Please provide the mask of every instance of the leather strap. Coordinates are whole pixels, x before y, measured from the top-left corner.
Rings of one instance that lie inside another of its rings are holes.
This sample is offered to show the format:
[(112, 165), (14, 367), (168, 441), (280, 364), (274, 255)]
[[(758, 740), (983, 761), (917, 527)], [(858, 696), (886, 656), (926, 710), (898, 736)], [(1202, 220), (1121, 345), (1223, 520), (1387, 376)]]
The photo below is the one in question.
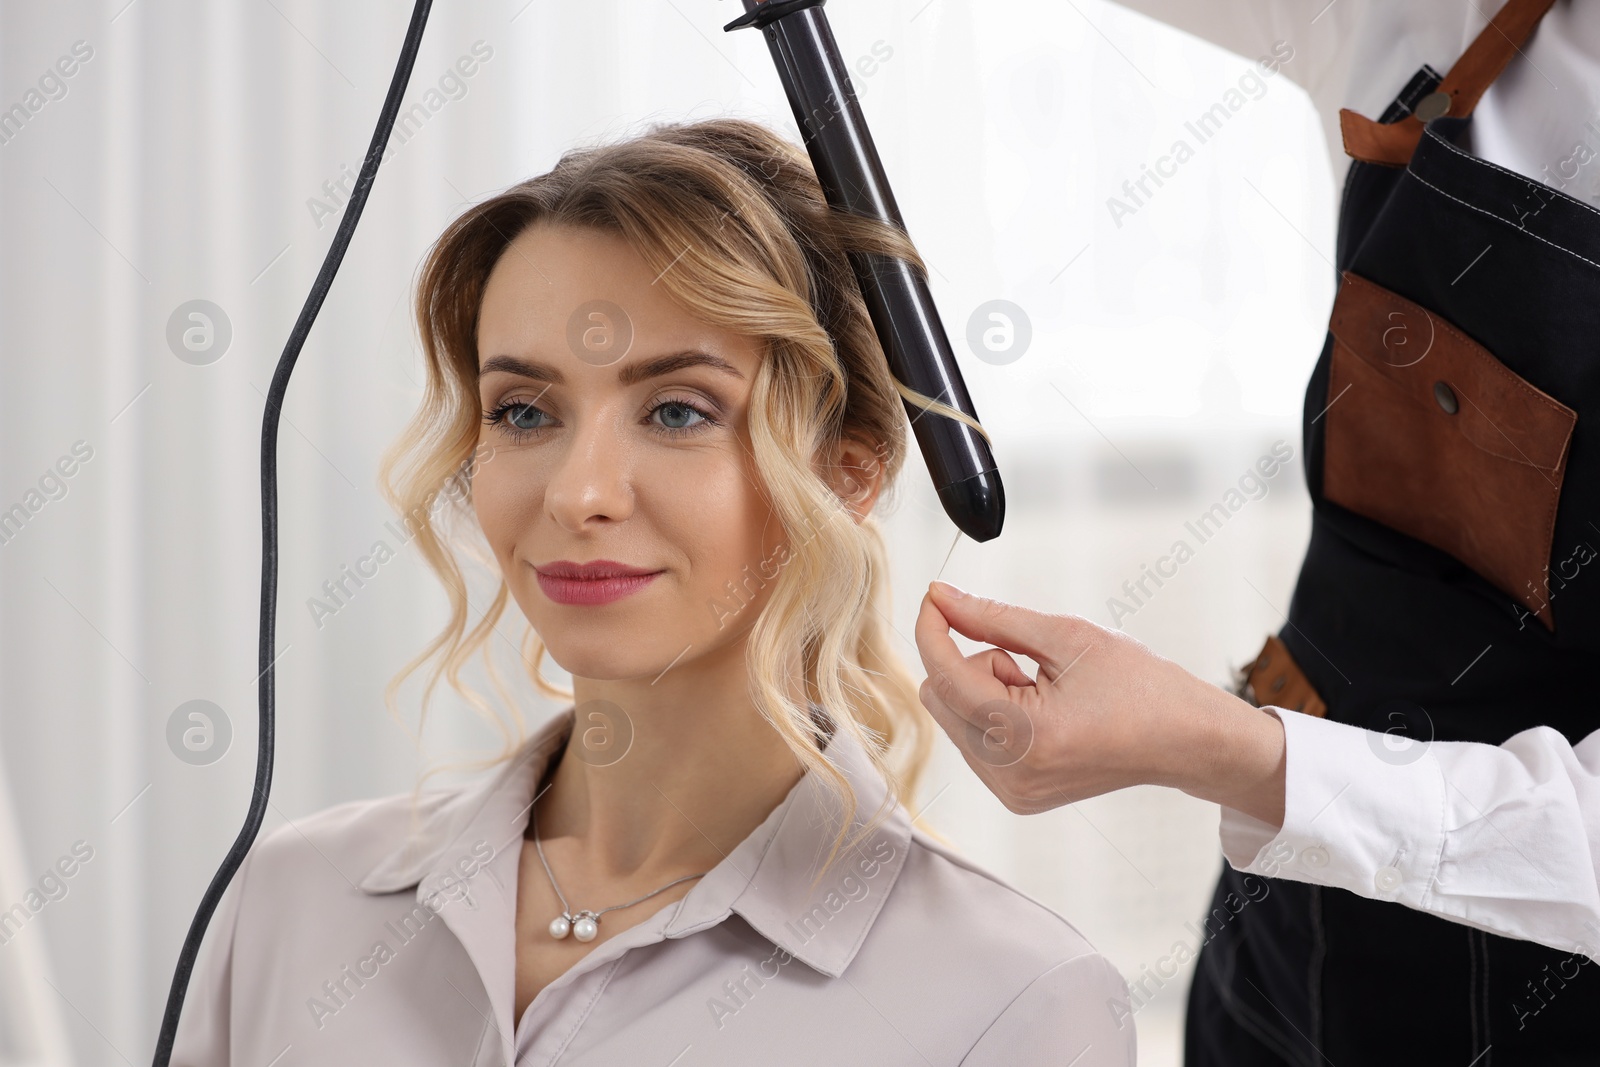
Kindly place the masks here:
[(1284, 643), (1275, 635), (1269, 635), (1258, 657), (1245, 671), (1240, 695), (1259, 707), (1269, 705), (1292, 710), (1317, 717), (1325, 717), (1326, 705), (1293, 659)]
[(1508, 0), (1458, 59), (1432, 94), (1420, 100), (1415, 111), (1397, 122), (1385, 124), (1367, 118), (1345, 107), (1339, 110), (1344, 149), (1354, 160), (1402, 167), (1408, 163), (1423, 132), (1425, 122), (1439, 116), (1461, 117), (1471, 114), (1484, 91), (1496, 79), (1553, 4), (1554, 0)]

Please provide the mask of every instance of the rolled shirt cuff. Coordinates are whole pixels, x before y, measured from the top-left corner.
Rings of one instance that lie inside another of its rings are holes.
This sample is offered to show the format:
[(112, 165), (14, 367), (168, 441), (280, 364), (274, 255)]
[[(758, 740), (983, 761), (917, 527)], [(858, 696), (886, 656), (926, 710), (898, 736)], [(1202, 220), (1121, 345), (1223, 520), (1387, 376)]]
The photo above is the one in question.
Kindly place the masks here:
[(1366, 898), (1392, 900), (1420, 908), (1435, 879), (1443, 842), (1444, 780), (1430, 745), (1395, 734), (1382, 734), (1273, 706), (1263, 707), (1283, 723), (1286, 749), (1285, 819), (1279, 828), (1223, 805), (1219, 834), (1225, 858), (1238, 871), (1346, 889)]

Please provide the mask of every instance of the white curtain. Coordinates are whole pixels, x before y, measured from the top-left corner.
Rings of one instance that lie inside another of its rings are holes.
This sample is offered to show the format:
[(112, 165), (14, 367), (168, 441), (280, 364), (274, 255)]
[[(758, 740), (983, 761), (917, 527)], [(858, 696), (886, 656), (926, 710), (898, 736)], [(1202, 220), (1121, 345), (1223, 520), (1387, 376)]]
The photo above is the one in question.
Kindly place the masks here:
[[(0, 833), (0, 998), (0, 1065), (148, 1061), (177, 952), (193, 910), (246, 811), (255, 758), (261, 413), (272, 371), (329, 243), (372, 131), (410, 13), (408, 2), (111, 0), (0, 7)], [(915, 464), (894, 517), (896, 623), (906, 637), (925, 583), (938, 574), (976, 592), (1116, 624), (1218, 682), (1281, 623), (1309, 521), (1299, 474), (1299, 400), (1332, 302), (1333, 197), (1322, 131), (1304, 94), (1280, 77), (1129, 218), (1107, 203), (1252, 64), (1102, 1), (837, 0), (826, 6), (913, 238), (934, 268), (934, 293), (1005, 475), (1010, 511), (999, 542), (959, 542)], [(797, 135), (762, 37), (720, 29), (743, 9), (717, 0), (438, 0), (405, 98), (409, 113), (290, 385), (281, 432), (276, 774), (266, 830), (340, 801), (411, 788), (420, 759), (382, 704), (382, 685), (439, 627), (444, 601), (415, 551), (405, 547), (333, 615), (316, 620), (306, 603), (380, 539), (395, 545), (375, 482), (378, 461), (421, 395), (410, 289), (426, 246), (467, 204), (551, 166), (567, 147), (625, 136), (647, 121), (738, 113)], [(1219, 865), (1213, 808), (1141, 789), (1025, 820), (1008, 815), (942, 740), (923, 804), (958, 846), (1068, 917), (1133, 980), (1189, 933)], [(1122, 617), (1110, 602), (1280, 439), (1295, 459), (1171, 580)], [(1021, 306), (1032, 325), (1029, 351), (1010, 364), (980, 359), (966, 343), (971, 316), (995, 298)], [(1143, 1063), (1175, 1063), (1185, 977), (1177, 977), (1138, 1013)], [(447, 692), (429, 716), (429, 756), (481, 752), (494, 741)], [(554, 709), (525, 689), (530, 724)], [(420, 685), (407, 686), (402, 711), (414, 725)]]

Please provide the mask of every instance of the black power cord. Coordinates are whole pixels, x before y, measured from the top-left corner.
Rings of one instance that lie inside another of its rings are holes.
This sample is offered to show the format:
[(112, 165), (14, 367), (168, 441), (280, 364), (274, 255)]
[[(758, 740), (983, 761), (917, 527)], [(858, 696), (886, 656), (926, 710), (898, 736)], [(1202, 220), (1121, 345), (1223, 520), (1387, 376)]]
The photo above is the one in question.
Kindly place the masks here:
[(259, 639), (259, 744), (254, 791), (244, 825), (207, 888), (192, 921), (176, 965), (154, 1057), (154, 1067), (168, 1067), (186, 992), (203, 936), (223, 894), (257, 836), (264, 818), (272, 779), (274, 743), (274, 683), (275, 609), (277, 589), (277, 511), (276, 448), (281, 405), (296, 361), (334, 279), (356, 227), (394, 125), (426, 26), (431, 0), (416, 0), (407, 33), (372, 140), (336, 234), (276, 367), (264, 408), (261, 453), (262, 505), (262, 568)]

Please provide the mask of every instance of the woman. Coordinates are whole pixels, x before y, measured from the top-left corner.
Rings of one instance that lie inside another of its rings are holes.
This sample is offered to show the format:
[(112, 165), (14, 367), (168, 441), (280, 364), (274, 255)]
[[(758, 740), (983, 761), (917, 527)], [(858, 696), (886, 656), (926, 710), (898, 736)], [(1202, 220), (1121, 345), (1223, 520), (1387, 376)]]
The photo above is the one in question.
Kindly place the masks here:
[[(509, 595), (529, 622), (525, 658), (538, 685), (575, 703), (527, 740), (511, 740), (500, 768), (466, 789), (343, 804), (267, 835), (248, 856), (214, 920), (172, 1063), (272, 1063), (725, 1063), (1132, 1064), (1134, 1043), (1122, 978), (1065, 920), (914, 829), (907, 808), (932, 739), (912, 677), (888, 645), (885, 553), (871, 510), (905, 458), (902, 388), (890, 376), (850, 265), (849, 252), (875, 252), (923, 265), (905, 235), (828, 209), (804, 152), (746, 120), (664, 125), (625, 143), (569, 152), (553, 170), (476, 206), (449, 227), (427, 259), (416, 300), (429, 381), (416, 422), (386, 463), (384, 483), (452, 597), (451, 623), (421, 656), (460, 689), (459, 668), (492, 641)], [(440, 488), (465, 474), (474, 515), (502, 583), (485, 616), (471, 625), (463, 575), (431, 518)], [(571, 693), (552, 689), (537, 672), (545, 651), (574, 678)]]

